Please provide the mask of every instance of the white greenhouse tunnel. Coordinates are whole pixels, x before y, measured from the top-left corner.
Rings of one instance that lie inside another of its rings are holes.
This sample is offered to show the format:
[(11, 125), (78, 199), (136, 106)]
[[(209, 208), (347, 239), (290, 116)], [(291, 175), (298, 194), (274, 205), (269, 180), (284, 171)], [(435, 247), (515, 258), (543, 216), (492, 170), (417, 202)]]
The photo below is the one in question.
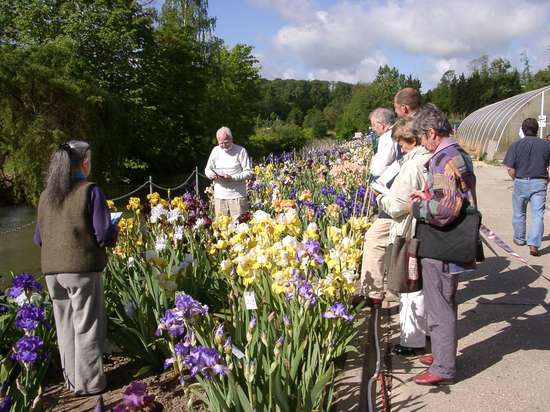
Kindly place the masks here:
[(539, 137), (543, 138), (550, 133), (548, 125), (550, 118), (550, 85), (545, 87), (520, 94), (484, 107), (472, 113), (464, 119), (458, 128), (455, 137), (468, 148), (486, 156), (487, 160), (499, 159), (503, 157), (507, 149), (516, 139), (520, 138), (520, 130), (523, 120), (530, 117), (539, 120)]

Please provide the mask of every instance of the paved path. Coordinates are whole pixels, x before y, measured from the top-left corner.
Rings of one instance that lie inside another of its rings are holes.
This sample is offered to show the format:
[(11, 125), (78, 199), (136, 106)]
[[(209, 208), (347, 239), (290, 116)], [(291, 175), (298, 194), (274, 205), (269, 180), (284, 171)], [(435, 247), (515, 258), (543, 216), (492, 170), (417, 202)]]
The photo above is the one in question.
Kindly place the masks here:
[[(457, 383), (451, 386), (425, 387), (414, 384), (411, 378), (425, 368), (414, 358), (392, 357), (392, 384), (391, 401), (392, 411), (550, 411), (550, 314), (550, 235), (545, 236), (541, 250), (543, 257), (530, 257), (527, 247), (518, 247), (512, 243), (511, 213), (511, 197), (512, 181), (508, 178), (504, 168), (479, 164), (477, 168), (479, 205), (483, 215), (483, 223), (492, 229), (524, 257), (536, 269), (537, 273), (509, 258), (498, 248), (496, 257), (489, 249), (485, 248), (486, 262), (479, 264), (476, 272), (462, 278), (457, 296), (459, 304), (458, 335), (459, 333)], [(354, 368), (348, 368), (342, 379), (346, 395), (345, 400), (339, 404), (338, 410), (345, 411), (357, 410), (357, 390), (352, 391), (352, 384), (360, 382), (360, 368), (356, 360)], [(394, 343), (398, 337), (398, 323), (394, 315), (392, 328)], [(546, 211), (546, 223), (550, 227), (550, 212)]]

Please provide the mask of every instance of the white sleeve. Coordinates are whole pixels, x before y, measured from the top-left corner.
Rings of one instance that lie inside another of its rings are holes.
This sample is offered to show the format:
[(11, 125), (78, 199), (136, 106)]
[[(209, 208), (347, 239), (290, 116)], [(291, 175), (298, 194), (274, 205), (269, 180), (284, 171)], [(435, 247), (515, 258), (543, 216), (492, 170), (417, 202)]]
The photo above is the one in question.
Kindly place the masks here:
[(205, 174), (209, 179), (213, 179), (217, 176), (216, 175), (213, 170), (213, 168), (215, 168), (214, 160), (215, 156), (215, 152), (216, 148), (214, 148), (211, 152), (206, 165), (205, 170)]
[(243, 148), (239, 154), (238, 159), (242, 168), (242, 172), (238, 173), (233, 176), (233, 180), (239, 181), (249, 179), (253, 176), (252, 165), (251, 160), (245, 148)]
[(396, 157), (395, 145), (390, 135), (386, 133), (381, 136), (377, 153), (373, 158), (371, 164), (370, 171), (373, 176), (380, 176), (389, 165), (392, 164)]

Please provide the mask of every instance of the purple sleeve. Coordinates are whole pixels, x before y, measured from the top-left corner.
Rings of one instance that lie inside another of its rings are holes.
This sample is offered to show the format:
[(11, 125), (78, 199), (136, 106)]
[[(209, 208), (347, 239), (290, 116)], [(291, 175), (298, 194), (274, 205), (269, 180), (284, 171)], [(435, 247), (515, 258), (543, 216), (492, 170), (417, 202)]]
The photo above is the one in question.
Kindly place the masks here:
[(106, 198), (101, 189), (97, 186), (93, 186), (91, 192), (89, 208), (95, 237), (99, 246), (113, 246), (116, 244), (118, 233), (115, 225), (111, 223), (110, 213), (107, 204)]
[(37, 222), (35, 228), (34, 238), (33, 240), (36, 245), (40, 247), (42, 246), (42, 242), (39, 225)]

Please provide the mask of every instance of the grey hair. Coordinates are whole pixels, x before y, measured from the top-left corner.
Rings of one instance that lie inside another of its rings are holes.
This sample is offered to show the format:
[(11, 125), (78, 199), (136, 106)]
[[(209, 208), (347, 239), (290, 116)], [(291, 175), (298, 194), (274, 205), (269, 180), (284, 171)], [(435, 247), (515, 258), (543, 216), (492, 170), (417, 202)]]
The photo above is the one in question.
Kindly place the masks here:
[(387, 126), (392, 126), (395, 122), (396, 118), (396, 114), (392, 110), (385, 108), (380, 107), (372, 111), (369, 116), (369, 119), (373, 118), (377, 121)]
[(216, 134), (216, 138), (217, 138), (221, 135), (227, 135), (233, 139), (232, 133), (230, 129), (228, 127), (224, 126), (217, 130)]
[(90, 146), (87, 142), (75, 140), (61, 144), (52, 156), (50, 163), (46, 180), (46, 187), (44, 191), (45, 201), (50, 207), (59, 208), (73, 187), (73, 175), (82, 165), (85, 160), (90, 158)]
[(414, 117), (413, 126), (413, 133), (420, 135), (428, 130), (433, 128), (437, 133), (439, 135), (445, 137), (451, 135), (452, 131), (452, 127), (445, 114), (435, 105), (431, 103), (428, 103), (420, 109)]

